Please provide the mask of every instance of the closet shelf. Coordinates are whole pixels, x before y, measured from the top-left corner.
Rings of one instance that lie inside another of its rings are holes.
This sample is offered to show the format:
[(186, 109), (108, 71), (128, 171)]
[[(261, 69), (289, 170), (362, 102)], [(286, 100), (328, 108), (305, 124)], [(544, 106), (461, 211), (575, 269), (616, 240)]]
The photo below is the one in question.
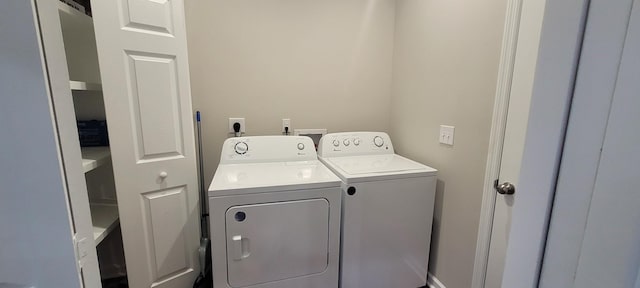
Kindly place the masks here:
[(102, 91), (102, 85), (99, 83), (93, 83), (78, 81), (70, 81), (70, 87), (72, 91)]
[(116, 228), (119, 223), (118, 209), (117, 205), (109, 204), (90, 204), (90, 208), (93, 225), (93, 234), (96, 246), (111, 232)]
[(66, 4), (59, 1), (58, 2), (58, 10), (64, 13), (61, 13), (61, 16), (70, 18), (81, 19), (84, 21), (88, 20), (92, 21), (92, 17), (91, 17), (72, 7)]
[(88, 172), (99, 167), (100, 166), (110, 162), (111, 158), (110, 151), (109, 147), (81, 147), (82, 157), (82, 162), (84, 173)]

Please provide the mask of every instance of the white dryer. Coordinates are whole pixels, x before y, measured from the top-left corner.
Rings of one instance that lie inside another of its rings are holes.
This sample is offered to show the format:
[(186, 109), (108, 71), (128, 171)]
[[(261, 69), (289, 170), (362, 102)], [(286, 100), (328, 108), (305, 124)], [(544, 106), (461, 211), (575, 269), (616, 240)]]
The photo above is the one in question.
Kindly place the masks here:
[(321, 139), (319, 147), (319, 159), (339, 176), (343, 182), (341, 269), (341, 288), (413, 288), (425, 286), (427, 276), (437, 170), (395, 154), (391, 140), (386, 133), (377, 132), (329, 133)]
[(287, 136), (262, 136), (258, 137), (241, 137), (227, 139), (223, 145), (220, 163), (208, 191), (210, 212), (210, 221), (214, 288), (242, 287), (263, 288), (338, 288), (339, 268), (341, 181), (317, 159), (314, 143), (309, 137)]

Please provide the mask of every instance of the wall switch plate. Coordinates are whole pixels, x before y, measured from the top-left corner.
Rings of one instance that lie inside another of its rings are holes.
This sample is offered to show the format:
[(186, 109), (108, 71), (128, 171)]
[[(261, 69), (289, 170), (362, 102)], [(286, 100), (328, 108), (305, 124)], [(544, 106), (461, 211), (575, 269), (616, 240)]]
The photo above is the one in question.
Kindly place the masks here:
[[(281, 131), (284, 135), (285, 132), (288, 132), (288, 134), (294, 134), (292, 133), (293, 131), (291, 125), (291, 121), (289, 118), (286, 118), (282, 119), (282, 127)], [(287, 127), (288, 129), (288, 130), (286, 129)]]
[(439, 142), (443, 144), (450, 145), (452, 146), (454, 143), (454, 133), (455, 127), (453, 126), (441, 125), (440, 127)]
[(241, 133), (245, 133), (246, 129), (245, 120), (245, 118), (229, 118), (228, 132), (233, 134), (234, 133), (235, 133), (234, 127), (233, 127), (235, 123), (239, 123), (241, 125), (240, 127), (240, 131)]

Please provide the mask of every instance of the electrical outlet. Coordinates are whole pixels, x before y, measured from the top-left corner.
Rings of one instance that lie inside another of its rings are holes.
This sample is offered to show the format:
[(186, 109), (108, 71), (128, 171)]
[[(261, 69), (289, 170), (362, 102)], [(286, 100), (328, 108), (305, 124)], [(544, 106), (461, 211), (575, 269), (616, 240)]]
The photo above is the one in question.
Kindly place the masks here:
[(234, 127), (233, 127), (235, 123), (239, 123), (241, 125), (240, 127), (240, 131), (241, 133), (245, 133), (246, 129), (245, 120), (245, 118), (229, 118), (228, 132), (233, 134), (234, 133), (235, 133)]
[(287, 118), (283, 118), (285, 119), (282, 119), (282, 133), (292, 134), (291, 120)]
[(453, 146), (454, 142), (454, 133), (455, 127), (453, 126), (441, 125), (440, 128), (439, 141), (440, 143)]

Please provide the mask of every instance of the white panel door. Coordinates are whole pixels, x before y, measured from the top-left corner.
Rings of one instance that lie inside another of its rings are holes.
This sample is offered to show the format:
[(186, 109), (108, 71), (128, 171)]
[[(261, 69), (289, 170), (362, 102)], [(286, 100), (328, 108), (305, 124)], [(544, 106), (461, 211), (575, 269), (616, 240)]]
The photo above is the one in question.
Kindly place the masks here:
[[(533, 0), (523, 0), (517, 46), (516, 57), (513, 70), (513, 76), (509, 100), (508, 112), (499, 172), (499, 183), (509, 182), (517, 188), (528, 122), (530, 105), (533, 88), (543, 14), (544, 14), (545, 1)], [(509, 195), (497, 194), (492, 225), (486, 276), (484, 284), (485, 288), (501, 288), (511, 223), (512, 209), (517, 191), (515, 195)]]
[(197, 254), (199, 243), (198, 193), (194, 138), (183, 5), (183, 1), (151, 0), (92, 0), (94, 22), (114, 171), (128, 276), (130, 287), (190, 287), (198, 272)]

